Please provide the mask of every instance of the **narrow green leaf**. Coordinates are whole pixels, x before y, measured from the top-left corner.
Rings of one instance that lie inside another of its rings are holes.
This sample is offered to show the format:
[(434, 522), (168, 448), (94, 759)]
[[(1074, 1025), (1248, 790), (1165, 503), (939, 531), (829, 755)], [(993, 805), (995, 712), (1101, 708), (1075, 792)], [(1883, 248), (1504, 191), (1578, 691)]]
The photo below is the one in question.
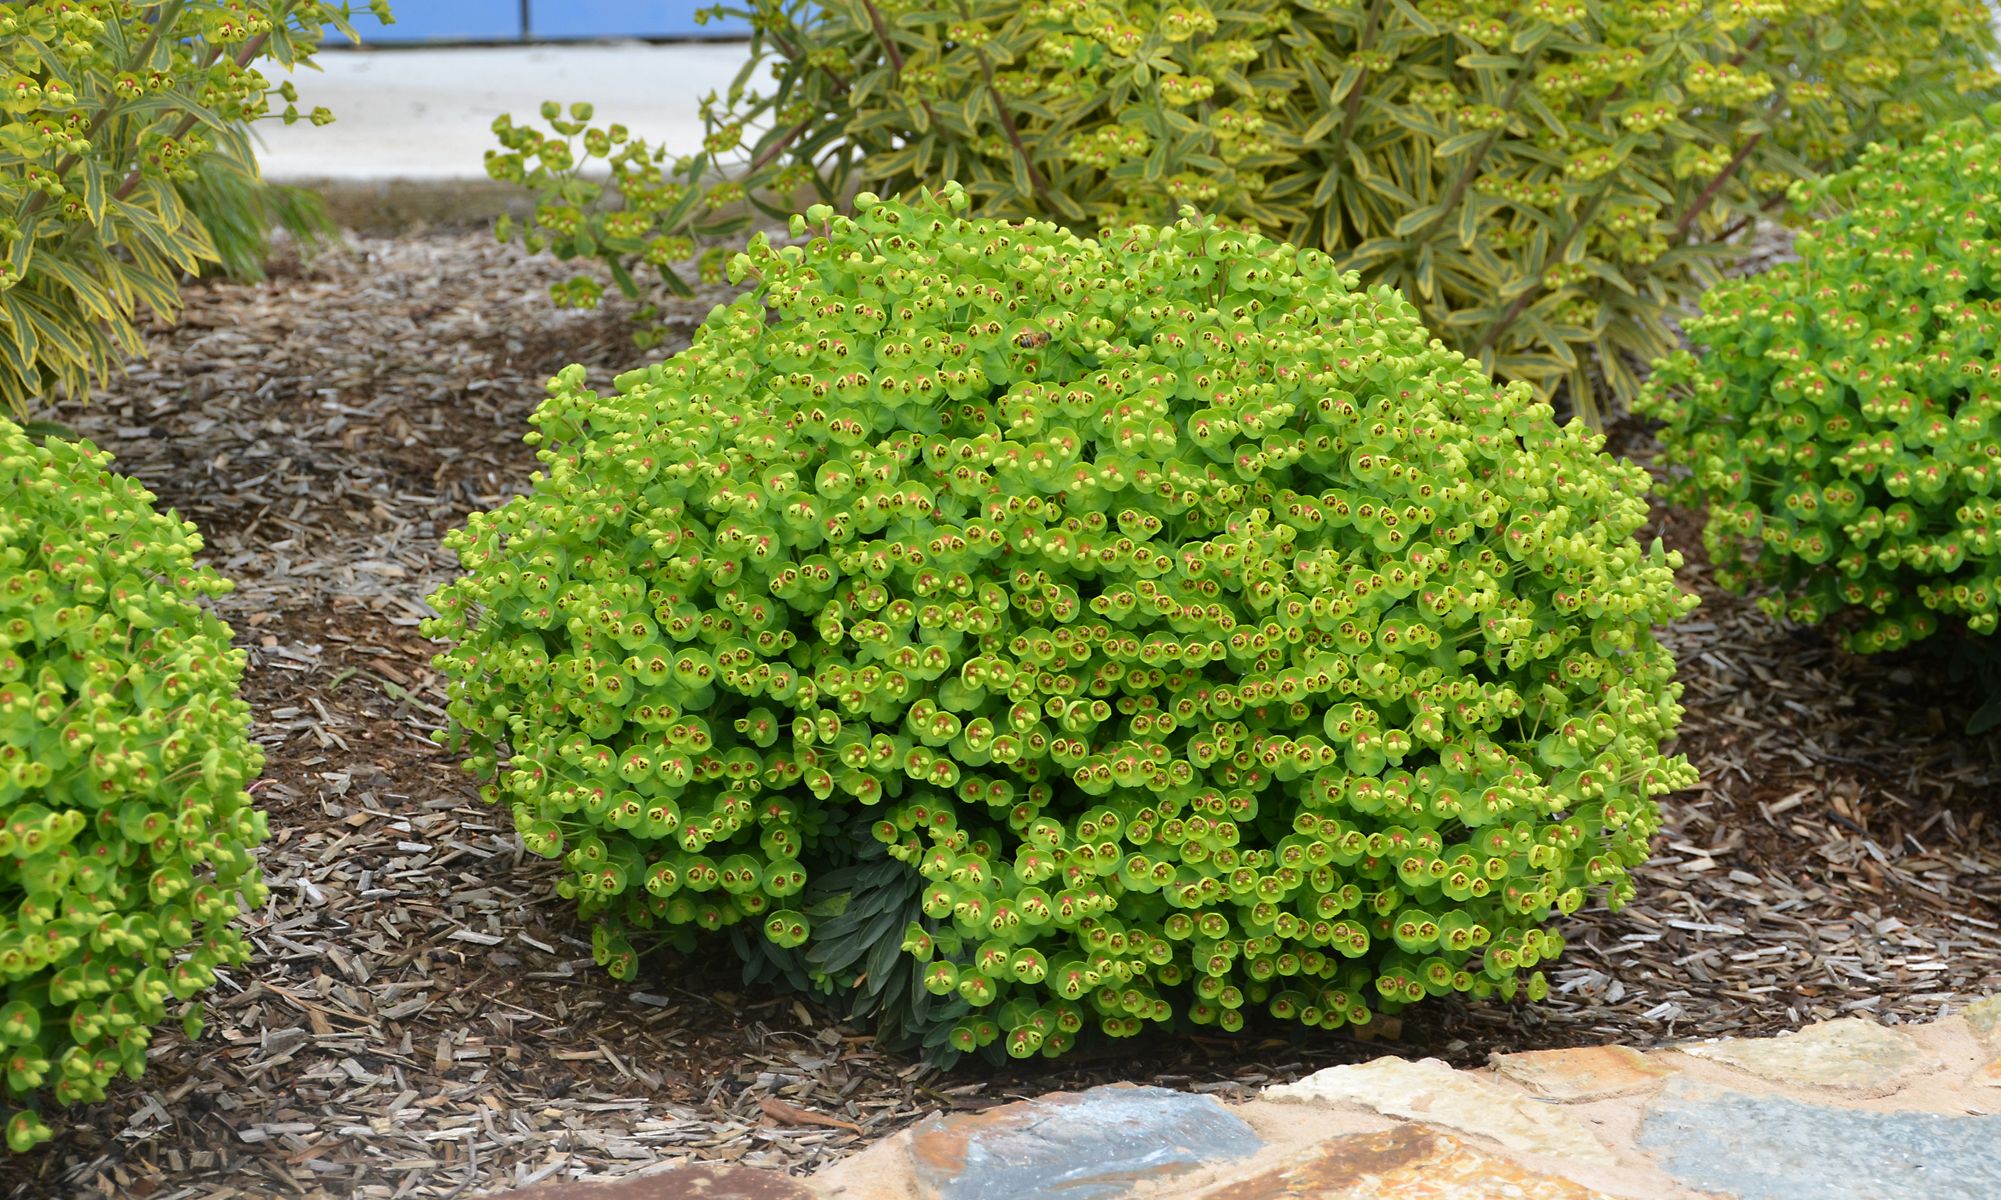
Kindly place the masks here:
[(1473, 150), (1493, 136), (1489, 131), (1469, 130), (1452, 136), (1438, 143), (1432, 150), (1432, 157), (1439, 160), (1455, 158)]
[(1433, 204), (1410, 212), (1397, 221), (1391, 231), (1394, 237), (1401, 239), (1425, 227), (1444, 215), (1444, 207), (1439, 204)]
[(1474, 246), (1478, 235), (1480, 219), (1488, 207), (1483, 198), (1469, 195), (1462, 203), (1458, 216), (1456, 232), (1460, 246), (1469, 249)]
[(80, 160), (82, 179), (82, 199), (87, 216), (93, 227), (103, 222), (106, 200), (105, 184), (102, 165), (95, 156), (87, 155)]
[(12, 277), (23, 281), (34, 258), (34, 243), (40, 222), (40, 217), (31, 217), (24, 222), (10, 249), (8, 260)]

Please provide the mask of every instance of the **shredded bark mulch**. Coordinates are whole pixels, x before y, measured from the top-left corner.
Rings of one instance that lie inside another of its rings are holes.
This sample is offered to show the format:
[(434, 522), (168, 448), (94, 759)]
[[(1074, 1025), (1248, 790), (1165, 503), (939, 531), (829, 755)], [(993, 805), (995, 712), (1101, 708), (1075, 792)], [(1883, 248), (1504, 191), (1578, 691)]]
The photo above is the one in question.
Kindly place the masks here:
[[(468, 233), (373, 240), (277, 271), (265, 285), (199, 284), (180, 325), (155, 332), (152, 355), (67, 419), (206, 533), (209, 561), (239, 585), (219, 606), (251, 654), (246, 688), (270, 762), (256, 793), (271, 812), (270, 904), (248, 921), (258, 957), (213, 990), (203, 1039), (160, 1033), (146, 1075), (86, 1109), (55, 1115), (56, 1141), (0, 1163), (0, 1190), (16, 1197), (450, 1197), (552, 1177), (623, 1173), (664, 1160), (724, 1160), (804, 1172), (932, 1113), (1120, 1078), (1230, 1094), (1385, 1052), (1477, 1063), (1493, 1052), (1611, 1041), (1648, 1046), (1688, 1037), (1761, 1034), (1854, 1012), (1891, 1022), (1927, 1021), (2001, 985), (2001, 844), (1994, 829), (2001, 740), (1961, 734), (1973, 697), (1957, 696), (1918, 659), (1848, 659), (1817, 632), (1784, 629), (1711, 586), (1686, 516), (1667, 523), (1705, 606), (1670, 632), (1688, 690), (1681, 745), (1702, 767), (1703, 787), (1671, 799), (1659, 856), (1639, 872), (1640, 900), (1618, 914), (1589, 910), (1564, 925), (1571, 942), (1543, 1006), (1429, 1004), (1367, 1041), (1263, 1027), (1235, 1037), (1153, 1037), (1094, 1056), (938, 1073), (876, 1047), (792, 996), (744, 988), (726, 954), (656, 962), (638, 984), (617, 984), (591, 965), (586, 933), (552, 892), (553, 877), (430, 739), (443, 699), (417, 624), (452, 565), (437, 545), (444, 531), (524, 485), (534, 461), (519, 437), (550, 373), (581, 360), (601, 384), (639, 361), (620, 311), (556, 312), (543, 289), (569, 270)], [(722, 294), (686, 306), (689, 329)]]

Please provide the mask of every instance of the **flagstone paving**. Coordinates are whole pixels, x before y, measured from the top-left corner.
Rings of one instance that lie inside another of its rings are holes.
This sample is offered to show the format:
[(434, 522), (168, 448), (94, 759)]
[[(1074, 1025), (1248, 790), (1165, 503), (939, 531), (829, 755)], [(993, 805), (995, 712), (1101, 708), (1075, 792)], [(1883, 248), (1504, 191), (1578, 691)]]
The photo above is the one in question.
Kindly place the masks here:
[(511, 1200), (653, 1200), (670, 1197), (748, 1200), (1995, 1200), (2001, 1185), (2001, 995), (1928, 1026), (1891, 1028), (1849, 1017), (1768, 1039), (1719, 1039), (1644, 1053), (1618, 1046), (1499, 1055), (1483, 1070), (1456, 1070), (1437, 1060), (1388, 1057), (1323, 1071), (1227, 1107), (1211, 1097), (1124, 1084), (1045, 1096), (977, 1113), (936, 1117), (807, 1179), (689, 1167), (629, 1178), (596, 1191), (521, 1193)]
[(1264, 1144), (1249, 1126), (1213, 1098), (1154, 1087), (1109, 1086), (1001, 1106), (976, 1115), (933, 1119), (909, 1134), (909, 1156), (920, 1194), (944, 1200), (1106, 1200), (1128, 1193), (1136, 1182), (1151, 1176), (1176, 1173), (1198, 1163), (1239, 1158), (1256, 1152)]
[(1676, 1079), (1650, 1104), (1638, 1145), (1654, 1154), (1672, 1176), (1696, 1188), (1745, 1200), (1976, 1200), (2001, 1197), (2001, 1116), (1949, 1116), (1936, 1113), (1857, 1111), (1769, 1096), (1717, 1090)]
[(1938, 1064), (1911, 1035), (1857, 1018), (1848, 1018), (1814, 1026), (1792, 1034), (1762, 1039), (1731, 1039), (1684, 1047), (1682, 1052), (1726, 1063), (1774, 1082), (1817, 1086), (1855, 1092), (1878, 1092), (1896, 1088), (1907, 1076), (1936, 1069)]

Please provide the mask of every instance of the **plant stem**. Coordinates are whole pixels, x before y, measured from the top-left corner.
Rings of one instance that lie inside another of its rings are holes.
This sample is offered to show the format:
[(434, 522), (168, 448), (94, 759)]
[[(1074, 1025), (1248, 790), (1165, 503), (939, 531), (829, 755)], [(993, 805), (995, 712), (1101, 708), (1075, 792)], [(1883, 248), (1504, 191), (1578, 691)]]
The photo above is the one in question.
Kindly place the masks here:
[[(791, 61), (798, 62), (804, 58), (799, 48), (780, 36), (773, 30), (766, 29), (761, 32), (777, 46), (782, 56)], [(843, 94), (849, 91), (848, 81), (831, 69), (822, 65), (817, 68), (832, 81), (838, 93)]]
[[(889, 34), (886, 24), (871, 0), (862, 0), (862, 4), (869, 17), (876, 36), (889, 59), (894, 73), (899, 79), (904, 66), (904, 59)], [(936, 115), (928, 100), (920, 98), (919, 102), (932, 122), (936, 124)]]
[(794, 127), (777, 140), (758, 153), (750, 162), (746, 170), (746, 174), (753, 174), (768, 164), (781, 153), (809, 127), (810, 122), (802, 122)]
[[(1368, 72), (1364, 70), (1363, 77), (1357, 80), (1345, 102), (1345, 110), (1340, 139), (1343, 145), (1349, 140), (1362, 103), (1364, 88)], [(1369, 50), (1379, 24), (1383, 0), (1374, 0), (1365, 18), (1365, 23), (1357, 41), (1357, 51)]]
[(1780, 192), (1774, 194), (1761, 203), (1755, 213), (1744, 216), (1720, 232), (1715, 241), (1725, 241), (1750, 225), (1756, 220), (1757, 216), (1771, 211), (1786, 199), (1786, 193)]
[[(1683, 241), (1694, 223), (1739, 169), (1765, 135), (1761, 132), (1752, 135), (1735, 154), (1677, 221), (1673, 233), (1673, 240)], [(1767, 110), (1767, 120), (1775, 118), (1784, 107), (1785, 91), (1779, 88)]]
[[(1515, 299), (1504, 313), (1485, 332), (1475, 350), (1476, 355), (1494, 346), (1500, 337), (1545, 290), (1539, 282)], [(1601, 185), (1589, 198), (1576, 215), (1576, 219), (1563, 237), (1543, 260), (1543, 264), (1561, 260), (1569, 245), (1588, 224), (1607, 192), (1607, 188)]]
[(1762, 140), (1763, 133), (1752, 135), (1710, 182), (1678, 219), (1673, 231), (1673, 239), (1678, 242), (1684, 240), (1690, 228)]
[[(248, 42), (233, 60), (239, 68), (245, 66), (258, 55), (267, 39), (268, 34), (259, 34)], [(136, 164), (126, 178), (112, 195), (114, 199), (123, 200), (136, 188), (143, 174), (143, 164)], [(177, 140), (187, 134), (199, 120), (194, 114), (188, 114), (176, 127), (170, 138)]]
[(889, 35), (886, 25), (872, 0), (862, 0), (862, 5), (869, 17), (877, 38), (890, 60), (893, 71), (900, 75), (904, 65), (904, 59)]
[[(1057, 211), (1047, 192), (1046, 182), (1026, 149), (1011, 111), (998, 91), (993, 81), (994, 72), (991, 62), (979, 46), (971, 46), (980, 63), (985, 87), (996, 108), (996, 113), (1006, 135), (1023, 166), (1035, 194), (1046, 210), (1053, 212)], [(966, 0), (959, 0), (958, 8), (965, 20), (971, 21), (973, 17)]]
[[(1486, 154), (1505, 129), (1505, 123), (1489, 131), (1484, 139), (1474, 148), (1446, 193), (1440, 205), (1439, 214), (1409, 235), (1405, 240), (1413, 241), (1427, 233), (1454, 212), (1458, 203), (1471, 183)], [(1498, 107), (1510, 115), (1514, 103), (1540, 52), (1539, 45), (1523, 63), (1518, 74), (1510, 85)]]
[(1732, 66), (1741, 65), (1745, 58), (1756, 51), (1762, 44), (1766, 30), (1761, 29), (1753, 37), (1746, 42), (1730, 60)]

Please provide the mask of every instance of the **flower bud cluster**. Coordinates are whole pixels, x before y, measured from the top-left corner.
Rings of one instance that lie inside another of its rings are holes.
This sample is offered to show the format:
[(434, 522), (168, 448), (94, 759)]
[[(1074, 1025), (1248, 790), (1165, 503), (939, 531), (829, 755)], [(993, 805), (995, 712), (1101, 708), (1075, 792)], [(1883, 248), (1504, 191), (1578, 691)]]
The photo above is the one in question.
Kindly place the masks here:
[(1655, 797), (1694, 781), (1686, 761), (1661, 753), (1681, 714), (1671, 658), (1651, 630), (1694, 604), (1673, 582), (1676, 555), (1637, 544), (1648, 480), (1517, 385), (1503, 388), (1430, 338), (1400, 294), (1358, 288), (1327, 256), (1193, 219), (1083, 240), (1048, 224), (967, 219), (965, 191), (950, 186), (914, 204), (858, 196), (852, 219), (821, 205), (794, 222), (795, 246), (755, 239), (731, 267), (753, 290), (712, 314), (687, 350), (596, 393), (566, 369), (533, 419), (543, 468), (531, 490), (449, 538), (466, 572), (434, 597), (454, 746), (536, 851), (566, 864), (560, 891), (598, 924), (597, 957), (623, 978), (663, 938), (747, 922), (780, 947), (816, 946), (815, 881), (858, 832), (902, 868), (913, 898), (899, 941), (952, 1049), (1055, 1055), (1088, 1030), (1121, 1037), (1173, 1020), (1236, 1030), (1254, 1010), (1331, 1030), (1443, 993), (1539, 997), (1562, 939), (1544, 926), (1598, 894), (1622, 904), (1659, 820)]
[(1800, 260), (1713, 290), (1686, 328), (1701, 353), (1678, 353), (1659, 363), (1643, 409), (1668, 423), (1661, 435), (1663, 461), (1678, 469), (1672, 495), (1683, 503), (1708, 505), (1705, 543), (1725, 585), (1768, 592), (1759, 602), (1772, 615), (1811, 624), (1840, 614), (1843, 645), (1857, 652), (1893, 649), (1928, 636), (1945, 620), (1984, 636), (2001, 624), (2001, 389), (2001, 314), (1993, 299), (2001, 283), (2001, 105), (1986, 118), (1948, 125), (1907, 150), (1873, 146), (1855, 168), (1793, 195), (1817, 223), (1797, 239)]
[[(0, 1066), (11, 1111), (5, 1127), (9, 1147), (23, 1151), (50, 1134), (30, 1104), (46, 1096), (62, 1104), (101, 1099), (115, 1075), (141, 1076), (153, 1027), (165, 1020), (170, 1001), (190, 999), (215, 981), (218, 968), (248, 960), (248, 944), (230, 924), (244, 906), (260, 906), (266, 892), (251, 851), (266, 835), (264, 814), (254, 809), (243, 785), (261, 769), (261, 751), (247, 737), (248, 707), (237, 695), (244, 659), (226, 627), (198, 602), (226, 591), (229, 584), (193, 562), (200, 543), (191, 524), (155, 512), (143, 487), (108, 470), (109, 456), (85, 443), (33, 442), (18, 426), (0, 420), (0, 629), (0, 1018)], [(198, 1029), (199, 1013), (190, 1008), (184, 1022)]]

